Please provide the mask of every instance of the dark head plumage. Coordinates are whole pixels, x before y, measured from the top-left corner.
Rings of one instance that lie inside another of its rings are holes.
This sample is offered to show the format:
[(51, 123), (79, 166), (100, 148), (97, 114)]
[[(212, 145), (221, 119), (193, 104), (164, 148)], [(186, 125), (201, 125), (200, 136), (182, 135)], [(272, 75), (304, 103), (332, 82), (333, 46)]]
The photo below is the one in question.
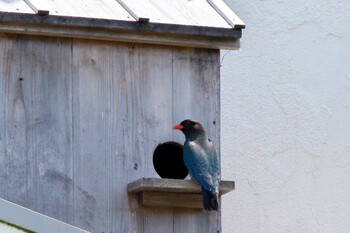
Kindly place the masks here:
[(194, 139), (196, 137), (200, 135), (205, 134), (205, 131), (201, 124), (199, 122), (194, 120), (193, 120), (188, 119), (184, 120), (179, 124), (173, 126), (173, 129), (177, 129), (182, 131), (185, 134), (186, 138), (190, 138)]

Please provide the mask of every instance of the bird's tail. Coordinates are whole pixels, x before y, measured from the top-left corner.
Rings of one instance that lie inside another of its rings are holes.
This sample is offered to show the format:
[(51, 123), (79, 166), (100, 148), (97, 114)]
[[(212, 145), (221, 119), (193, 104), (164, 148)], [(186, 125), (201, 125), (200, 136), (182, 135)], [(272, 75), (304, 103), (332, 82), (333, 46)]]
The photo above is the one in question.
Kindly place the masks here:
[(210, 191), (205, 189), (202, 186), (202, 188), (203, 206), (205, 210), (217, 210), (219, 209), (218, 194), (215, 190)]

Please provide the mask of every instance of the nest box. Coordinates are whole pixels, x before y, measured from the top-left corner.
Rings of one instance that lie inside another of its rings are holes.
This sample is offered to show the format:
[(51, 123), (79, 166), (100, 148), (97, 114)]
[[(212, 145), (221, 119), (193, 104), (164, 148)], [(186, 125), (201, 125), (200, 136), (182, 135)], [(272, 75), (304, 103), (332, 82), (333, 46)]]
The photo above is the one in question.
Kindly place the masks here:
[[(171, 126), (189, 117), (200, 121), (220, 152), (220, 49), (237, 49), (244, 24), (221, 0), (152, 0), (148, 1), (126, 0), (75, 1), (65, 0), (15, 0), (0, 2), (0, 139), (0, 197), (30, 209), (91, 232), (165, 232), (169, 233), (198, 232), (221, 232), (220, 211), (208, 213), (202, 210), (198, 186), (186, 177), (188, 172), (182, 163), (182, 147), (184, 135), (173, 131)], [(233, 189), (234, 182), (222, 181), (221, 194)]]

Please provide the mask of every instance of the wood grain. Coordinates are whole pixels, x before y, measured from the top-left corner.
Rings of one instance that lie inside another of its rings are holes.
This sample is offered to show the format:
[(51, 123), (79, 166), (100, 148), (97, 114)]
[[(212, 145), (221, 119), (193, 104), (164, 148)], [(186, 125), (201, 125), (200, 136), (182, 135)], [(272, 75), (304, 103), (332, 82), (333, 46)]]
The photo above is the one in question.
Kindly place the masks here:
[(141, 205), (146, 206), (161, 207), (182, 208), (201, 209), (203, 208), (202, 203), (202, 197), (200, 194), (176, 193), (153, 192), (152, 192), (143, 192), (139, 194), (139, 201)]
[[(166, 179), (154, 178), (142, 178), (128, 184), (127, 188), (128, 192), (132, 193), (147, 192), (156, 192), (177, 193), (201, 193), (200, 187), (197, 183), (191, 180)], [(220, 196), (234, 190), (234, 185), (235, 185), (234, 181), (220, 181)]]
[[(219, 154), (220, 150), (219, 144), (220, 140), (220, 111), (219, 52), (218, 50), (210, 50), (194, 49), (188, 48), (186, 52), (174, 51), (174, 76), (173, 83), (174, 87), (173, 100), (174, 121), (178, 123), (185, 119), (195, 119), (202, 123), (208, 135), (213, 141)], [(217, 216), (220, 216), (220, 212), (214, 215), (203, 212), (192, 212), (190, 219), (187, 215), (191, 214), (177, 209), (174, 212), (174, 225), (179, 227), (174, 229), (175, 233), (183, 232), (190, 228), (189, 232), (216, 232), (221, 229), (221, 224)], [(184, 141), (184, 135), (180, 132), (176, 132), (177, 141)]]
[[(166, 45), (186, 47), (206, 48), (215, 49), (222, 49), (235, 50), (240, 48), (240, 40), (235, 38), (227, 39), (211, 38), (187, 36), (181, 36), (175, 37), (168, 34), (154, 35), (125, 32), (126, 31), (116, 31), (97, 29), (96, 30), (77, 28), (63, 28), (48, 26), (44, 26), (40, 27), (32, 25), (0, 25), (0, 32), (30, 35), (51, 36), (58, 37), (99, 40), (108, 41), (129, 42), (162, 45)], [(190, 32), (190, 27), (188, 33), (194, 32)]]
[[(221, 226), (217, 216), (209, 215), (198, 210), (185, 211), (168, 207), (160, 208), (143, 207), (139, 205), (137, 194), (128, 195), (127, 184), (144, 177), (158, 178), (152, 164), (152, 154), (158, 144), (167, 141), (184, 142), (183, 135), (171, 129), (172, 125), (188, 117), (197, 117), (204, 125), (213, 140), (219, 143), (219, 51), (213, 50), (89, 40), (19, 35), (9, 36), (0, 33), (0, 75), (0, 107), (4, 110), (0, 114), (0, 197), (11, 201), (75, 226), (93, 232), (212, 232)], [(196, 97), (205, 100), (196, 102)]]

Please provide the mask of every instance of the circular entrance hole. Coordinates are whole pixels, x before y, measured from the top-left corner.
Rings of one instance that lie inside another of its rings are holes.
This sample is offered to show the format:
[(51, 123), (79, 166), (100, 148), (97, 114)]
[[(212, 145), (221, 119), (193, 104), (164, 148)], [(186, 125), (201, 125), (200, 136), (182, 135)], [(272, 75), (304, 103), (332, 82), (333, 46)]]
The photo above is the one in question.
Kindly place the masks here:
[(188, 175), (188, 171), (183, 161), (183, 147), (181, 144), (174, 142), (164, 142), (166, 143), (159, 144), (156, 148), (153, 154), (153, 163), (155, 170), (160, 177), (163, 178), (180, 179), (184, 179)]

